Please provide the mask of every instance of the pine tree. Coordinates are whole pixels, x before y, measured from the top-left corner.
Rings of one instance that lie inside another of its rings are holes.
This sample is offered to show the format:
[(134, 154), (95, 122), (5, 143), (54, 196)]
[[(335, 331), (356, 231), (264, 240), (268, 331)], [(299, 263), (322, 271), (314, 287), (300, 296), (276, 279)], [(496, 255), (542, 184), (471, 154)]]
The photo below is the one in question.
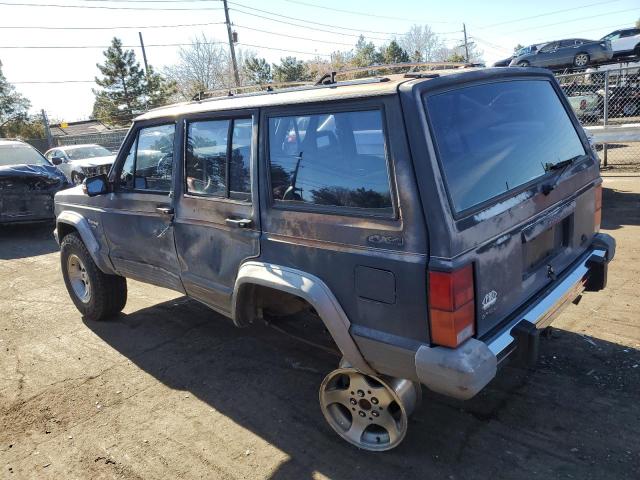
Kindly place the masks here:
[(14, 119), (23, 119), (27, 117), (30, 106), (30, 101), (15, 91), (15, 87), (7, 81), (2, 71), (2, 63), (0, 60), (0, 127)]
[(388, 64), (401, 63), (409, 62), (410, 58), (406, 51), (400, 47), (396, 40), (392, 40), (386, 48), (382, 51), (384, 62)]
[(304, 62), (294, 57), (289, 56), (281, 58), (281, 62), (279, 65), (273, 64), (273, 77), (278, 82), (289, 82), (310, 80), (309, 79), (308, 73)]
[(271, 69), (270, 65), (264, 58), (250, 57), (244, 62), (243, 67), (244, 74), (249, 84), (255, 84), (259, 85), (267, 83), (272, 80)]
[(96, 64), (104, 78), (95, 78), (96, 84), (103, 89), (94, 89), (95, 101), (93, 109), (93, 116), (106, 123), (115, 124), (126, 124), (134, 117), (147, 109), (164, 105), (175, 92), (175, 86), (172, 82), (168, 82), (150, 67), (147, 76), (136, 60), (133, 50), (124, 50), (120, 39), (114, 37), (111, 46), (104, 52), (105, 60), (104, 65)]

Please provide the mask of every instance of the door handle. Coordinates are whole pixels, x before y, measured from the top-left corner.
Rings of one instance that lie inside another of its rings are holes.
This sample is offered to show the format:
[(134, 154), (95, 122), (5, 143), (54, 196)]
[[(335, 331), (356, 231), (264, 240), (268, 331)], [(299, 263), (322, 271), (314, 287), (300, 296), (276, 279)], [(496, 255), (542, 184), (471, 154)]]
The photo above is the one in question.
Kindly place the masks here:
[(164, 215), (173, 215), (174, 213), (174, 208), (168, 207), (158, 207), (156, 208), (156, 212), (157, 212)]
[(225, 223), (230, 226), (238, 228), (247, 228), (251, 226), (253, 220), (244, 218), (240, 219), (226, 218)]

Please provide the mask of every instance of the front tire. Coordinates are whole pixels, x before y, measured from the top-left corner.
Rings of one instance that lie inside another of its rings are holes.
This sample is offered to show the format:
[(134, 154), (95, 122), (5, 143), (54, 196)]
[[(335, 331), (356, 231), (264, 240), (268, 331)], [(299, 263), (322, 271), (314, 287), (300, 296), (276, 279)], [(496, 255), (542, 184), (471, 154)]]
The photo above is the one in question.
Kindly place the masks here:
[(588, 54), (586, 53), (579, 53), (574, 57), (574, 61), (573, 63), (575, 67), (582, 68), (586, 67), (589, 63), (590, 58)]
[(127, 298), (127, 287), (125, 278), (117, 275), (111, 275), (103, 273), (96, 265), (83, 242), (77, 233), (70, 233), (64, 237), (61, 243), (61, 266), (65, 285), (73, 302), (85, 319), (93, 321), (105, 320), (116, 315), (124, 308)]
[(74, 171), (73, 173), (72, 171), (71, 177), (72, 183), (75, 185), (80, 185), (84, 179), (85, 178), (83, 174)]

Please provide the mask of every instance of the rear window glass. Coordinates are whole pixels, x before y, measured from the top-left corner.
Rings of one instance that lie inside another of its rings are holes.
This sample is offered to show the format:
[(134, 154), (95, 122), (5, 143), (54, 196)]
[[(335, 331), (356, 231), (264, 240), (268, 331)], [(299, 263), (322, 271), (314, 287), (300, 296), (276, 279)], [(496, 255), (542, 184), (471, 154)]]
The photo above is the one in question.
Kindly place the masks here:
[(462, 212), (531, 181), (545, 174), (550, 165), (585, 154), (585, 150), (573, 125), (551, 84), (544, 80), (519, 80), (493, 83), (462, 88), (426, 97), (426, 107), (430, 118), (441, 165), (455, 211)]
[(385, 148), (382, 115), (379, 110), (327, 113), (312, 115), (276, 117), (269, 118), (270, 173), (273, 199), (277, 202), (300, 203), (362, 209), (388, 214), (392, 214), (392, 206)]

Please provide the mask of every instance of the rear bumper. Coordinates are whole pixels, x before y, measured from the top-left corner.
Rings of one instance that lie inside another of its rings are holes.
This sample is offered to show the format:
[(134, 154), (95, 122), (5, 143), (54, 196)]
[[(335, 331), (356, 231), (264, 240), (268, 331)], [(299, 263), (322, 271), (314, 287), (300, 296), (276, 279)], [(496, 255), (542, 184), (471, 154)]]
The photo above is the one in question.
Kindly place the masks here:
[(539, 332), (550, 324), (568, 304), (575, 300), (584, 290), (596, 291), (606, 287), (607, 270), (608, 264), (615, 256), (615, 240), (607, 234), (597, 234), (591, 248), (546, 291), (504, 325), (499, 331), (482, 340), (471, 339), (456, 349), (441, 347), (420, 346), (415, 354), (415, 366), (418, 380), (431, 390), (460, 399), (468, 399), (474, 396), (495, 377), (498, 364), (514, 352), (518, 352), (518, 358), (532, 363), (537, 355), (537, 341)]

